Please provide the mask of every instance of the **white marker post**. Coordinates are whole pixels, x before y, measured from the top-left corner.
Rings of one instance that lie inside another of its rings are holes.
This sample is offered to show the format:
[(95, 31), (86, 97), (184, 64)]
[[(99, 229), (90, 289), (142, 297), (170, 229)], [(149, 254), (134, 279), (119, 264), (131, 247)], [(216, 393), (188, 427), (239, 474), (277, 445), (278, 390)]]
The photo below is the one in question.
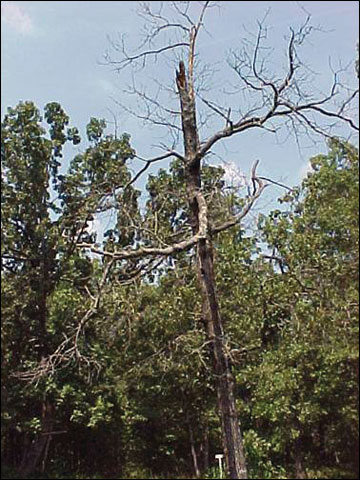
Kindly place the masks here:
[(222, 458), (223, 460), (224, 455), (222, 454), (216, 454), (215, 457), (217, 459), (219, 464), (220, 476), (219, 478), (222, 479), (223, 477)]

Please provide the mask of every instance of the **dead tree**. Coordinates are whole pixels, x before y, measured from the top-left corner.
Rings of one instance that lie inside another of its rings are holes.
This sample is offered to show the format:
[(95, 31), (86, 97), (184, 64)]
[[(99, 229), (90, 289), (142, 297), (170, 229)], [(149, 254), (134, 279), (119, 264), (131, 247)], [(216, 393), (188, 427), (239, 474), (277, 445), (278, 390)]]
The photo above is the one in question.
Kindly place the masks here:
[[(207, 204), (202, 192), (201, 164), (214, 146), (221, 140), (254, 128), (275, 131), (274, 121), (283, 119), (293, 127), (296, 135), (303, 126), (307, 130), (331, 137), (331, 126), (317, 121), (318, 116), (344, 121), (352, 128), (357, 128), (352, 118), (346, 114), (346, 108), (358, 93), (353, 91), (335, 111), (328, 107), (339, 91), (338, 72), (334, 73), (334, 82), (329, 94), (319, 99), (312, 99), (301, 90), (301, 77), (297, 76), (301, 64), (297, 51), (312, 29), (309, 17), (297, 32), (291, 28), (287, 50), (288, 64), (287, 72), (283, 78), (268, 77), (264, 62), (260, 57), (262, 43), (267, 35), (263, 22), (258, 24), (258, 31), (251, 55), (247, 50), (234, 54), (231, 65), (239, 80), (251, 93), (259, 95), (259, 103), (235, 119), (229, 107), (220, 105), (203, 97), (195, 88), (196, 41), (203, 24), (205, 12), (215, 4), (207, 2), (169, 2), (174, 15), (165, 13), (166, 7), (162, 4), (156, 12), (148, 3), (141, 4), (141, 12), (148, 22), (143, 47), (149, 46), (135, 55), (129, 55), (123, 42), (112, 45), (123, 57), (115, 61), (108, 57), (108, 61), (120, 72), (126, 67), (146, 66), (149, 60), (170, 51), (181, 51), (176, 76), (176, 86), (181, 110), (177, 112), (133, 85), (132, 92), (139, 96), (147, 107), (145, 113), (136, 115), (157, 125), (165, 125), (176, 135), (180, 129), (183, 141), (183, 154), (176, 156), (182, 159), (184, 165), (189, 215), (193, 236), (190, 241), (197, 248), (197, 274), (203, 297), (203, 310), (206, 321), (207, 340), (211, 343), (214, 377), (216, 381), (219, 414), (221, 421), (223, 445), (229, 478), (247, 478), (247, 471), (234, 393), (234, 379), (230, 369), (224, 336), (224, 328), (218, 302), (214, 272), (214, 260), (212, 239), (215, 234), (233, 226), (244, 217), (265, 187), (264, 182), (256, 176), (256, 163), (253, 168), (251, 177), (254, 187), (251, 197), (240, 215), (217, 225), (210, 225), (208, 217)], [(198, 99), (214, 114), (224, 121), (226, 125), (204, 140), (200, 140), (196, 103)], [(173, 42), (158, 46), (157, 41), (162, 34), (174, 29), (178, 34)], [(191, 3), (201, 5), (197, 19), (193, 20)], [(182, 245), (169, 247), (168, 252), (189, 247), (189, 242), (184, 241)], [(180, 116), (181, 122), (175, 123)]]
[[(239, 91), (244, 88), (251, 98), (250, 107), (244, 110), (240, 105), (227, 106), (206, 98), (197, 87), (201, 74), (196, 73), (197, 54), (196, 47), (199, 33), (204, 27), (204, 17), (208, 10), (216, 5), (212, 2), (173, 1), (162, 4), (154, 11), (150, 3), (142, 3), (140, 13), (147, 21), (144, 40), (139, 51), (133, 54), (128, 53), (124, 41), (112, 42), (112, 47), (122, 58), (113, 60), (108, 54), (106, 61), (120, 73), (126, 68), (143, 68), (163, 55), (174, 54), (177, 62), (174, 85), (167, 87), (158, 84), (160, 94), (165, 91), (167, 95), (175, 94), (180, 108), (166, 105), (155, 95), (149, 94), (134, 83), (129, 92), (137, 96), (145, 108), (141, 113), (124, 106), (126, 111), (153, 125), (167, 128), (172, 135), (173, 144), (164, 147), (165, 153), (149, 159), (142, 159), (146, 164), (124, 188), (133, 183), (155, 162), (176, 157), (184, 164), (189, 222), (191, 226), (192, 235), (184, 234), (181, 240), (167, 245), (140, 246), (108, 251), (92, 243), (79, 242), (77, 247), (88, 250), (110, 260), (109, 266), (114, 262), (134, 259), (167, 257), (191, 248), (196, 248), (196, 264), (198, 281), (201, 288), (207, 339), (212, 355), (212, 369), (216, 388), (226, 466), (229, 478), (248, 478), (234, 390), (234, 379), (231, 371), (216, 287), (214, 271), (214, 255), (213, 238), (219, 233), (240, 223), (250, 210), (267, 185), (256, 173), (257, 161), (253, 165), (250, 178), (252, 187), (241, 211), (219, 223), (212, 224), (209, 218), (208, 205), (202, 189), (202, 165), (205, 159), (219, 142), (240, 133), (255, 129), (276, 132), (281, 122), (292, 128), (296, 136), (302, 130), (331, 138), (334, 122), (342, 122), (352, 129), (359, 130), (348, 110), (359, 91), (350, 92), (337, 107), (333, 100), (338, 97), (341, 85), (338, 72), (334, 72), (334, 81), (329, 93), (319, 98), (304, 92), (302, 87), (305, 77), (300, 74), (303, 65), (298, 56), (298, 50), (311, 32), (310, 18), (296, 31), (291, 28), (287, 48), (287, 72), (282, 76), (271, 75), (262, 56), (262, 44), (267, 37), (263, 21), (259, 23), (251, 51), (247, 49), (233, 53), (230, 65), (237, 81)], [(80, 330), (88, 322), (100, 302), (100, 289), (92, 309), (80, 322), (78, 331), (62, 345), (36, 375), (41, 375), (78, 353), (76, 341)], [(199, 118), (198, 102), (224, 125), (206, 138), (200, 138), (200, 125), (208, 119)], [(178, 138), (182, 138), (182, 154), (175, 149)], [(108, 275), (105, 270), (102, 284)], [(194, 20), (193, 9), (198, 12)], [(172, 35), (172, 41), (167, 35), (169, 31)]]

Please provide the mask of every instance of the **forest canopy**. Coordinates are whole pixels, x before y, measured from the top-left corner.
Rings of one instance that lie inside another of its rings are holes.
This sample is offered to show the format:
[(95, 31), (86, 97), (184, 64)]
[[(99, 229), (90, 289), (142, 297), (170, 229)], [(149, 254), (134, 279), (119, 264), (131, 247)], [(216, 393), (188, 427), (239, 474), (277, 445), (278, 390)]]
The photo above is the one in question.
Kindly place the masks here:
[[(202, 325), (204, 321), (194, 267), (195, 249), (139, 264), (137, 260), (115, 264), (104, 281), (103, 272), (111, 261), (91, 255), (87, 250), (74, 248), (74, 243), (95, 234), (87, 231), (89, 213), (103, 210), (110, 181), (128, 183), (127, 160), (134, 154), (128, 135), (117, 139), (103, 133), (104, 122), (92, 119), (88, 127), (90, 146), (74, 159), (67, 174), (58, 173), (63, 143), (81, 141), (59, 104), (48, 105), (45, 110), (49, 130), (42, 128), (40, 112), (30, 101), (9, 110), (2, 125), (2, 379), (2, 453), (5, 464), (12, 468), (32, 461), (25, 455), (31, 441), (38, 438), (41, 461), (35, 467), (55, 473), (91, 475), (94, 471), (111, 479), (117, 475), (150, 478), (149, 475), (190, 476), (200, 472), (211, 476), (214, 454), (222, 449), (208, 346)], [(288, 478), (303, 469), (310, 478), (357, 478), (357, 412), (358, 152), (354, 146), (334, 139), (329, 144), (329, 152), (311, 158), (312, 169), (300, 186), (283, 195), (280, 208), (260, 217), (256, 231), (250, 233), (236, 226), (216, 237), (218, 291), (227, 331), (226, 343), (236, 384), (236, 401), (241, 417), (251, 478)], [(142, 213), (137, 204), (137, 191), (129, 187), (118, 200), (132, 217), (118, 210), (117, 223), (104, 239), (106, 248), (148, 241), (146, 227), (142, 239), (128, 227), (131, 219), (140, 218), (144, 225), (152, 224), (157, 211), (158, 232), (170, 235), (182, 226), (184, 183), (182, 167), (176, 159), (168, 170), (149, 177), (147, 188), (149, 201)], [(242, 198), (224, 187), (223, 169), (203, 166), (205, 185), (216, 185), (216, 216), (224, 216), (229, 206), (242, 205)], [(29, 383), (21, 379), (57, 350), (66, 336), (68, 341), (62, 351), (66, 364), (55, 358), (51, 371)], [(74, 333), (89, 311), (92, 318), (74, 342)], [(163, 202), (169, 194), (177, 193), (172, 203)], [(117, 175), (107, 176), (113, 168)], [(41, 435), (45, 427), (49, 435)]]

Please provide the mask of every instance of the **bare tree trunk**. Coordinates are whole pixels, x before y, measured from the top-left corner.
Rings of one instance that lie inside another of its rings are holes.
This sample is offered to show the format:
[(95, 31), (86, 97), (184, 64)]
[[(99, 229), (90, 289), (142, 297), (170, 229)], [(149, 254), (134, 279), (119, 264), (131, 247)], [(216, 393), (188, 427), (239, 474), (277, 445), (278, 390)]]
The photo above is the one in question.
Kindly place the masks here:
[(51, 403), (45, 400), (42, 407), (42, 431), (34, 439), (24, 453), (22, 461), (19, 467), (20, 478), (27, 478), (30, 474), (34, 472), (40, 463), (45, 457), (47, 454), (47, 447), (50, 441), (50, 432), (52, 432), (54, 423), (53, 407)]
[(207, 337), (211, 342), (213, 361), (213, 368), (217, 381), (217, 388), (218, 406), (221, 422), (223, 438), (223, 446), (226, 463), (230, 478), (239, 478), (243, 479), (247, 478), (247, 473), (241, 435), (234, 394), (234, 379), (231, 372), (225, 348), (224, 341), (223, 327), (216, 295), (213, 263), (212, 246), (206, 241), (201, 240), (198, 249), (198, 261), (199, 275), (201, 279), (201, 286), (203, 293), (204, 302), (206, 302), (207, 317)]
[(295, 471), (296, 479), (306, 479), (307, 477), (306, 473), (303, 467), (303, 462), (301, 456), (302, 455), (295, 454)]
[(297, 440), (295, 444), (294, 460), (295, 466), (295, 474), (297, 479), (306, 479), (307, 477), (306, 470), (305, 472), (304, 465), (304, 459), (302, 443), (302, 436), (300, 432), (300, 435)]
[[(199, 240), (197, 247), (197, 270), (199, 283), (201, 287), (203, 298), (203, 309), (207, 327), (206, 331), (210, 346), (213, 359), (213, 371), (216, 382), (219, 414), (221, 421), (224, 454), (229, 477), (235, 479), (247, 479), (247, 472), (234, 394), (234, 380), (231, 373), (224, 343), (223, 328), (216, 292), (215, 283), (212, 244), (205, 230), (205, 237)], [(199, 202), (200, 196), (204, 204), (201, 192), (201, 169), (199, 154), (200, 147), (196, 122), (195, 97), (193, 91), (192, 66), (190, 61), (189, 66), (189, 76), (186, 75), (184, 63), (180, 62), (176, 78), (180, 97), (183, 136), (184, 140), (186, 180), (187, 193), (190, 210), (190, 218), (194, 234), (198, 232), (200, 227), (207, 224), (207, 218), (200, 218), (207, 216), (206, 209), (200, 207)]]
[(50, 445), (52, 439), (52, 435), (48, 434), (50, 435), (45, 436), (47, 437), (47, 441), (45, 447), (43, 457), (42, 459), (41, 472), (44, 473), (46, 468), (46, 464), (48, 456)]
[(203, 460), (203, 469), (206, 473), (209, 468), (209, 434), (208, 425), (206, 424), (204, 435), (201, 447), (202, 456)]
[(192, 460), (193, 460), (193, 464), (195, 476), (200, 479), (200, 470), (198, 464), (198, 459), (196, 450), (194, 437), (193, 430), (190, 417), (188, 412), (186, 413), (189, 435), (190, 444)]

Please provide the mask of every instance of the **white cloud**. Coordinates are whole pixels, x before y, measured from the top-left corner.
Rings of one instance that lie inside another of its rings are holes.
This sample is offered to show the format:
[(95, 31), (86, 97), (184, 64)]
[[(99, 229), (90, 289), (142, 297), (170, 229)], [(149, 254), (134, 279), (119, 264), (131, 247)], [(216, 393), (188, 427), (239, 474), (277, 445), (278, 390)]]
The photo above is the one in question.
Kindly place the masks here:
[(302, 180), (307, 177), (307, 174), (313, 172), (313, 170), (310, 162), (309, 161), (302, 165), (299, 172), (300, 179)]
[(88, 222), (88, 225), (86, 229), (87, 233), (91, 234), (94, 233), (99, 234), (102, 229), (102, 226), (100, 221), (97, 217), (93, 220)]
[(224, 179), (225, 181), (229, 186), (238, 187), (238, 188), (246, 185), (247, 183), (246, 177), (241, 171), (237, 165), (233, 162), (222, 162), (221, 167), (225, 170)]
[(1, 2), (1, 17), (3, 21), (19, 33), (24, 34), (31, 34), (34, 30), (34, 25), (32, 20), (28, 14), (24, 10), (24, 9), (13, 2), (9, 1)]

